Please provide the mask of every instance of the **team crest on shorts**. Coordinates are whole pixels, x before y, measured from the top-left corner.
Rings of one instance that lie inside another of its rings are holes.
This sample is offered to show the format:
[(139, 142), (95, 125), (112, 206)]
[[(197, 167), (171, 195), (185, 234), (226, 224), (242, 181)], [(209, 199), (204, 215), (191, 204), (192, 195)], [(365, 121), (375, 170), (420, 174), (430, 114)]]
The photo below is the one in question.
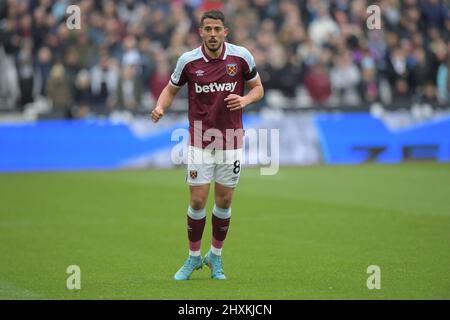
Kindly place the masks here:
[(233, 63), (231, 64), (227, 64), (226, 67), (227, 74), (231, 76), (235, 76), (237, 72), (237, 63)]
[(190, 174), (191, 179), (196, 179), (198, 175), (198, 172), (196, 170), (192, 170), (191, 169)]

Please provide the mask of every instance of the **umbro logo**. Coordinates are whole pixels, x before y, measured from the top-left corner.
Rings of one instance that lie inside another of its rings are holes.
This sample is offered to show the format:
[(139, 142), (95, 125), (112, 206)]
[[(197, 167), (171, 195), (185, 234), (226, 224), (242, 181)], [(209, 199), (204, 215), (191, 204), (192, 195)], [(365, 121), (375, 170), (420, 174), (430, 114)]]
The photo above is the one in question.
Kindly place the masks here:
[(201, 70), (197, 70), (196, 72), (195, 70), (195, 74), (198, 76), (203, 76), (205, 72), (206, 71)]

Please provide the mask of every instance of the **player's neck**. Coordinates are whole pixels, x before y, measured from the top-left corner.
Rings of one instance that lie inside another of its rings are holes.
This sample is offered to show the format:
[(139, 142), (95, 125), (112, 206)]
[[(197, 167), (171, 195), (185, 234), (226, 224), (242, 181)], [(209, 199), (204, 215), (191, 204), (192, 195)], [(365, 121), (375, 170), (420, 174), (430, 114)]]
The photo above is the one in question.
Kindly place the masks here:
[(215, 59), (221, 56), (222, 52), (224, 49), (224, 43), (222, 43), (219, 49), (215, 51), (212, 51), (208, 49), (208, 48), (204, 43), (203, 46), (205, 52), (210, 58)]

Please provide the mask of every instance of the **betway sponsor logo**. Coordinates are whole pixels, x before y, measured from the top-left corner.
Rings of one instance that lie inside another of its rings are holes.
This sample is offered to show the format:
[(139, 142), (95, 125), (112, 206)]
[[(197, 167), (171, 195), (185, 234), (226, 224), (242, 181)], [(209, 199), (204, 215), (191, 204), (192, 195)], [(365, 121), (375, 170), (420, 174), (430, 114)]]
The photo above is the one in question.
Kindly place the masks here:
[(219, 83), (213, 82), (208, 85), (204, 85), (202, 86), (195, 83), (195, 92), (198, 93), (220, 92), (225, 91), (233, 92), (237, 84), (237, 82), (229, 83)]

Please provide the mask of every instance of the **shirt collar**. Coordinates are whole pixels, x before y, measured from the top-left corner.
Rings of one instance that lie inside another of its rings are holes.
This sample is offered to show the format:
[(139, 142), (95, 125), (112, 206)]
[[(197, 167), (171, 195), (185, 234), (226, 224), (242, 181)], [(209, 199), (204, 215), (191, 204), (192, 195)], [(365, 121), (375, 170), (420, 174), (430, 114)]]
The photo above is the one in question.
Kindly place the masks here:
[(223, 47), (223, 49), (220, 56), (217, 58), (213, 58), (209, 57), (204, 48), (204, 45), (201, 46), (201, 50), (203, 57), (203, 59), (206, 61), (204, 62), (208, 62), (211, 60), (216, 60), (220, 59), (221, 60), (225, 60), (227, 55), (227, 47), (226, 42), (224, 42)]

